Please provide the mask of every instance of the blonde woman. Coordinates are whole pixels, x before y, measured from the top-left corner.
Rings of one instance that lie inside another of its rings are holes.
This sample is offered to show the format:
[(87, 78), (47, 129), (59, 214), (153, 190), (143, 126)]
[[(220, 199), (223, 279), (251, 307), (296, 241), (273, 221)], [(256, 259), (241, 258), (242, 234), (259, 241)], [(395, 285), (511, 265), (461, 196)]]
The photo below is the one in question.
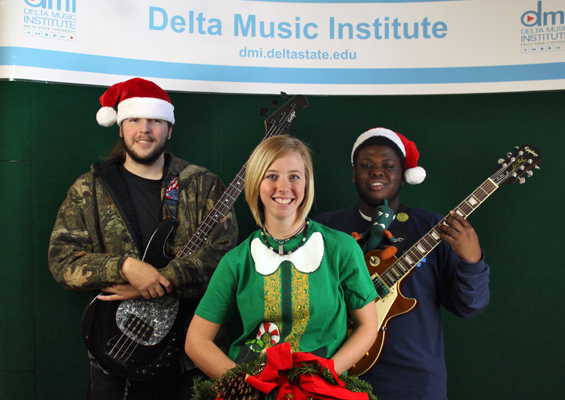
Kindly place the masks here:
[[(309, 352), (321, 357), (333, 359), (336, 371), (342, 374), (361, 358), (375, 341), (377, 332), (377, 319), (374, 301), (377, 295), (365, 265), (361, 249), (353, 238), (307, 219), (314, 197), (314, 184), (312, 160), (308, 147), (297, 139), (286, 136), (278, 136), (263, 141), (253, 152), (249, 160), (246, 174), (245, 195), (255, 220), (261, 228), (222, 259), (199, 306), (188, 330), (185, 350), (190, 358), (210, 377), (216, 377), (239, 364), (252, 360), (264, 349), (288, 341), (293, 351)], [(237, 312), (242, 316), (243, 334), (232, 342), (228, 357), (214, 344), (213, 340), (221, 325)], [(349, 338), (346, 333), (348, 312), (355, 324)]]

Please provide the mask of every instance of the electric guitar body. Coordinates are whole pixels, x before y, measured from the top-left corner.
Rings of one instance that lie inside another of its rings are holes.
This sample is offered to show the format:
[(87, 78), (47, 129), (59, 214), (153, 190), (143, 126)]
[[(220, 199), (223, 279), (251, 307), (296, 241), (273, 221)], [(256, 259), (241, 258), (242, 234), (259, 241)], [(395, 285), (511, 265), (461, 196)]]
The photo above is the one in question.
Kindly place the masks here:
[[(390, 292), (387, 296), (383, 298), (379, 297), (375, 302), (379, 326), (378, 335), (374, 343), (366, 354), (353, 368), (349, 370), (349, 373), (359, 375), (367, 371), (375, 365), (381, 354), (385, 346), (388, 335), (388, 325), (391, 319), (395, 317), (412, 311), (418, 304), (417, 299), (408, 298), (403, 295), (401, 290), (404, 283), (413, 271), (412, 271), (389, 288)], [(375, 250), (365, 254), (365, 263), (373, 280), (379, 276), (398, 259), (394, 256), (388, 259), (384, 260), (380, 258), (382, 250)]]
[[(81, 326), (83, 337), (88, 348), (102, 367), (126, 378), (137, 380), (149, 380), (164, 373), (177, 364), (182, 351), (182, 345), (189, 318), (195, 311), (198, 301), (194, 299), (180, 299), (168, 296), (150, 300), (140, 299), (106, 302), (98, 300), (98, 296), (103, 296), (104, 292), (98, 291), (93, 296), (84, 312)], [(143, 260), (158, 269), (165, 267), (172, 258), (167, 256), (165, 250), (168, 239), (174, 227), (174, 222), (171, 218), (161, 221), (147, 244)]]

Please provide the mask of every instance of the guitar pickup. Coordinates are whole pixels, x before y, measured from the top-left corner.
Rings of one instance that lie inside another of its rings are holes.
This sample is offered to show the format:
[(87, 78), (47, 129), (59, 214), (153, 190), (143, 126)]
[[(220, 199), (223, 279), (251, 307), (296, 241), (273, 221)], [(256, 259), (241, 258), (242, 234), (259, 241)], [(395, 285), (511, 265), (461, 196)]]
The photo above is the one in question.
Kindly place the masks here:
[(151, 337), (153, 335), (154, 329), (153, 327), (135, 315), (134, 314), (130, 314), (126, 322), (125, 327), (133, 334), (137, 337), (144, 341), (148, 341)]
[(384, 299), (386, 297), (390, 294), (390, 290), (383, 282), (380, 278), (379, 275), (375, 273), (371, 277), (375, 287), (380, 299)]

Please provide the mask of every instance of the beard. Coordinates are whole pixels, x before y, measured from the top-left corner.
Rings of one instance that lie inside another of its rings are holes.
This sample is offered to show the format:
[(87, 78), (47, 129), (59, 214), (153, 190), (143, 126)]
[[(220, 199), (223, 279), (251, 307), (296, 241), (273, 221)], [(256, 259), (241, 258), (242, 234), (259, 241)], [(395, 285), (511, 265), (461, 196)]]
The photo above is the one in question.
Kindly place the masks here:
[(161, 156), (164, 152), (167, 146), (168, 140), (166, 137), (165, 139), (159, 146), (154, 148), (148, 155), (142, 156), (138, 154), (124, 141), (125, 149), (127, 155), (134, 161), (139, 164), (144, 165), (151, 165), (157, 161)]

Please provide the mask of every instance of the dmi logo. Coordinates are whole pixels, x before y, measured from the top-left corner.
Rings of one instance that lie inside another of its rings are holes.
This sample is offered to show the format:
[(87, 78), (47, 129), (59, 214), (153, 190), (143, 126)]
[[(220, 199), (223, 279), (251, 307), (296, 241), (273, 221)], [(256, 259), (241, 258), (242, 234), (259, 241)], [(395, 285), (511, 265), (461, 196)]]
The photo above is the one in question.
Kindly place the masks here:
[(76, 13), (76, 0), (24, 0), (26, 4), (32, 7), (40, 7), (45, 9), (54, 10), (54, 4), (57, 11), (62, 11)]
[[(524, 26), (532, 27), (535, 26), (547, 26), (549, 22), (553, 25), (565, 23), (565, 15), (564, 11), (556, 11), (542, 12), (542, 1), (538, 1), (537, 6), (537, 11), (530, 10), (524, 13), (521, 18), (521, 21)], [(550, 19), (551, 17), (551, 21), (548, 21)]]

